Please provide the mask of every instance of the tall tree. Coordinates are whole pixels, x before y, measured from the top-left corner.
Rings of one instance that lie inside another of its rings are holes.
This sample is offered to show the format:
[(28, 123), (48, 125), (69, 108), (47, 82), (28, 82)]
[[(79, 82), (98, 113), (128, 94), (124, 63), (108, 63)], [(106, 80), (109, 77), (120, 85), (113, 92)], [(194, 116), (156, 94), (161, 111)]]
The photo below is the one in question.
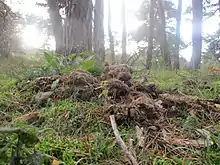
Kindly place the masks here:
[(100, 61), (104, 62), (105, 58), (105, 50), (104, 43), (105, 45), (104, 38), (104, 27), (103, 23), (104, 19), (104, 1), (102, 0), (96, 0), (94, 10), (94, 37), (93, 42), (94, 40), (94, 50), (96, 54), (97, 54), (100, 59)]
[(180, 39), (180, 33), (181, 21), (182, 5), (182, 0), (178, 0), (178, 6), (176, 18), (176, 39), (175, 46), (176, 50), (174, 62), (174, 67), (175, 69), (179, 69), (180, 66), (179, 61), (179, 55)]
[(17, 28), (17, 24), (19, 13), (16, 13), (11, 10), (10, 6), (8, 6), (5, 0), (0, 0), (0, 39), (0, 55), (6, 57), (7, 57), (10, 55), (11, 51), (11, 49), (18, 49), (22, 48), (20, 46), (19, 29)]
[[(79, 51), (86, 51), (84, 50), (91, 51), (92, 49), (92, 17), (93, 7), (92, 0), (71, 0), (73, 1), (65, 0), (47, 0), (47, 4), (49, 8), (49, 13), (52, 24), (57, 47), (56, 48), (56, 49), (59, 53), (60, 51), (59, 47), (64, 47), (66, 54), (72, 52), (72, 50)], [(60, 9), (64, 9), (64, 18), (61, 17), (60, 13)], [(62, 44), (58, 43), (61, 42)], [(64, 50), (61, 51), (64, 52)]]
[(111, 7), (110, 0), (108, 0), (108, 30), (109, 40), (110, 46), (111, 60), (111, 64), (115, 64), (115, 57), (114, 42), (114, 38), (112, 33), (111, 24)]
[(153, 47), (153, 43), (154, 27), (155, 11), (155, 7), (156, 5), (155, 0), (151, 0), (150, 3), (149, 21), (149, 34), (148, 41), (147, 56), (146, 65), (146, 69), (150, 69), (152, 65), (152, 59)]
[[(175, 29), (175, 25), (173, 25), (173, 19), (176, 19), (176, 15), (177, 11), (175, 4), (172, 1), (168, 0), (164, 0), (164, 7), (166, 26), (166, 36), (168, 44), (169, 54), (173, 61), (174, 56), (176, 52), (175, 46), (176, 40)], [(147, 43), (149, 38), (149, 36), (153, 33), (149, 33), (150, 19), (149, 20), (150, 4), (150, 0), (144, 0), (141, 5), (137, 17), (140, 21), (144, 22), (137, 30), (135, 33), (132, 33), (132, 36), (135, 41), (140, 42), (141, 40), (141, 45), (143, 42)], [(155, 61), (159, 60), (160, 61), (162, 54), (160, 47), (161, 43), (161, 37), (163, 33), (162, 34), (161, 27), (161, 22), (159, 13), (159, 9), (157, 1), (155, 0), (157, 5), (155, 7), (155, 11), (154, 28), (153, 39), (154, 37), (153, 44), (153, 49), (152, 54), (156, 54), (152, 58), (152, 64), (158, 65), (158, 62)], [(187, 46), (181, 39), (180, 44), (180, 49), (185, 49)]]
[(123, 26), (122, 35), (122, 52), (121, 63), (125, 64), (126, 62), (126, 57), (127, 57), (126, 53), (127, 39), (126, 24), (125, 9), (125, 0), (122, 0), (122, 28)]
[(164, 58), (165, 69), (166, 68), (171, 68), (171, 61), (169, 56), (169, 52), (167, 40), (166, 29), (166, 21), (165, 17), (164, 4), (164, 0), (158, 0), (159, 14), (161, 23), (160, 27), (161, 33), (161, 40), (160, 45), (162, 54)]
[(198, 69), (200, 66), (201, 59), (202, 45), (202, 27), (203, 9), (203, 0), (192, 0), (192, 10), (193, 14), (192, 27), (192, 42), (193, 48), (191, 62), (190, 62), (192, 70), (193, 69)]
[(63, 43), (63, 33), (62, 20), (61, 16), (59, 12), (60, 8), (58, 5), (57, 1), (53, 0), (48, 0), (47, 2), (49, 9), (48, 9), (50, 18), (52, 25), (54, 38), (55, 38), (56, 47), (56, 51), (57, 53), (61, 53), (65, 50), (62, 49), (64, 48)]
[(75, 0), (73, 1), (67, 1), (67, 3), (65, 7), (66, 15), (65, 24), (67, 28), (65, 33), (66, 49), (70, 50), (75, 49), (83, 51), (88, 50), (86, 51), (91, 51), (92, 45), (92, 25), (91, 27), (92, 19), (92, 10), (93, 6), (92, 4), (92, 0)]
[(93, 9), (94, 9), (92, 0), (88, 0), (88, 9), (86, 17), (87, 30), (87, 32), (88, 30), (87, 35), (88, 49), (86, 49), (90, 52), (92, 52), (93, 44), (93, 37), (92, 39), (93, 33), (93, 29), (92, 31), (93, 26), (92, 21), (93, 23)]
[(214, 56), (215, 61), (219, 61), (220, 63), (220, 27), (215, 33), (210, 35), (206, 36), (206, 38), (204, 38), (204, 42), (205, 41), (207, 45), (206, 53), (207, 54), (203, 55), (203, 60), (204, 58), (209, 59), (213, 59)]

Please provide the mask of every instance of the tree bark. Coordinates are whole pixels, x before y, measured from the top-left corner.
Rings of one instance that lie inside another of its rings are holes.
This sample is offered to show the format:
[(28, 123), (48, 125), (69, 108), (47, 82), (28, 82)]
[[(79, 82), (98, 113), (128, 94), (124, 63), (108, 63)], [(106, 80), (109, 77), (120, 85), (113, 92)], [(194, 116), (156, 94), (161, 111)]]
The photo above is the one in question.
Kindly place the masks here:
[(93, 45), (92, 38), (93, 34), (92, 30), (93, 32), (92, 28), (92, 24), (93, 16), (92, 18), (93, 12), (93, 5), (92, 0), (89, 0), (88, 10), (87, 15), (87, 27), (88, 31), (87, 35), (88, 37), (88, 51), (91, 52), (92, 52)]
[(59, 12), (59, 7), (57, 1), (53, 0), (49, 0), (47, 1), (49, 9), (49, 11), (48, 9), (52, 25), (54, 37), (55, 37), (56, 48), (56, 52), (59, 53), (63, 53), (64, 49), (63, 42), (63, 31), (62, 20), (61, 16)]
[(96, 0), (94, 10), (94, 40), (93, 38), (94, 44), (94, 51), (102, 63), (103, 62), (105, 61), (105, 48), (104, 43), (105, 45), (104, 36), (104, 27), (103, 23), (104, 19), (104, 1), (102, 0)]
[(158, 0), (159, 12), (161, 24), (161, 44), (160, 42), (162, 54), (164, 57), (165, 68), (170, 69), (171, 67), (171, 62), (169, 54), (167, 39), (166, 34), (166, 22), (165, 17), (164, 4), (164, 0)]
[(122, 33), (122, 52), (121, 63), (124, 64), (125, 64), (127, 59), (126, 60), (127, 56), (126, 51), (127, 42), (127, 38), (126, 25), (125, 9), (125, 0), (122, 0), (122, 28), (123, 26)]
[(155, 11), (155, 4), (156, 6), (155, 0), (151, 0), (150, 5), (149, 20), (150, 18), (149, 23), (149, 33), (148, 31), (149, 35), (148, 40), (147, 57), (146, 64), (146, 69), (151, 69), (152, 63), (152, 57), (153, 47), (153, 43), (154, 27)]
[(114, 38), (112, 33), (111, 24), (111, 5), (110, 7), (111, 3), (110, 5), (110, 0), (108, 0), (108, 30), (109, 40), (110, 46), (111, 60), (111, 64), (115, 64), (115, 57), (114, 42)]
[(176, 52), (174, 62), (174, 67), (175, 69), (179, 69), (180, 68), (179, 59), (179, 55), (180, 39), (180, 33), (181, 21), (182, 5), (182, 0), (179, 0), (178, 2), (178, 6), (176, 20), (176, 39), (175, 46)]
[(68, 5), (66, 7), (66, 11), (65, 28), (66, 26), (65, 38), (66, 44), (65, 42), (66, 49), (70, 51), (74, 49), (80, 51), (91, 51), (92, 49), (92, 1), (90, 0), (71, 0), (73, 1), (68, 1)]
[(201, 60), (202, 46), (202, 26), (203, 8), (203, 0), (192, 0), (192, 9), (193, 13), (192, 28), (192, 42), (193, 48), (191, 62), (191, 68), (194, 69), (199, 69)]

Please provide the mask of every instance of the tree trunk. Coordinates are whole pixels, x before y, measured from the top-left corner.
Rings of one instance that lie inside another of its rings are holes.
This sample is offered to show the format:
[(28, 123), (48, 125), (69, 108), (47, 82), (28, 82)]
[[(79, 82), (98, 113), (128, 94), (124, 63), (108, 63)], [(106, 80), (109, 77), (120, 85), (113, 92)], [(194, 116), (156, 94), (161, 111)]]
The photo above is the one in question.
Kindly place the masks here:
[(165, 17), (164, 4), (164, 0), (158, 0), (159, 12), (161, 23), (161, 43), (160, 43), (162, 54), (164, 57), (165, 68), (170, 69), (171, 67), (171, 62), (169, 54), (168, 45), (166, 35), (166, 22)]
[(181, 21), (182, 5), (182, 0), (179, 0), (178, 2), (178, 6), (176, 20), (176, 40), (175, 44), (176, 52), (174, 62), (174, 67), (175, 69), (179, 69), (180, 68), (179, 61), (179, 55), (180, 39), (180, 33)]
[(54, 37), (55, 37), (56, 48), (56, 52), (59, 53), (63, 53), (64, 49), (63, 42), (63, 31), (62, 20), (61, 16), (59, 12), (59, 7), (55, 0), (49, 0), (47, 1), (49, 9), (49, 11), (48, 9), (52, 25)]
[(104, 27), (103, 23), (104, 19), (104, 1), (102, 0), (96, 0), (94, 10), (94, 42), (94, 51), (99, 58), (101, 62), (104, 62), (105, 60), (105, 48), (104, 43), (105, 45), (104, 36)]
[(65, 26), (66, 30), (65, 35), (65, 42), (66, 50), (70, 51), (74, 49), (78, 51), (91, 51), (92, 49), (92, 1), (90, 0), (71, 0), (73, 1), (68, 1), (68, 3), (66, 7), (66, 13)]
[(194, 69), (198, 69), (200, 66), (201, 59), (202, 45), (202, 26), (203, 8), (203, 0), (192, 0), (192, 9), (193, 13), (192, 28), (192, 42), (193, 48), (191, 62), (191, 68)]
[(149, 33), (148, 31), (149, 35), (148, 40), (147, 57), (146, 64), (146, 69), (151, 69), (152, 64), (152, 60), (153, 44), (154, 27), (155, 11), (155, 4), (156, 6), (155, 0), (151, 0), (150, 5), (149, 20), (150, 18), (149, 23)]
[(87, 21), (88, 19), (87, 24), (88, 33), (87, 34), (88, 38), (87, 42), (88, 40), (88, 51), (91, 52), (92, 52), (93, 44), (92, 40), (93, 32), (92, 28), (93, 28), (92, 22), (93, 18), (92, 16), (93, 14), (93, 5), (92, 0), (89, 0), (88, 4), (89, 2), (89, 5), (87, 15)]
[(125, 0), (122, 0), (122, 24), (123, 28), (122, 37), (122, 52), (121, 63), (124, 64), (125, 64), (127, 59), (125, 58), (127, 58), (126, 51), (127, 39), (126, 24), (125, 9)]
[(108, 0), (108, 30), (109, 40), (110, 46), (111, 60), (111, 64), (115, 64), (115, 57), (114, 42), (114, 38), (112, 34), (111, 23), (111, 5), (110, 7), (111, 3), (110, 5), (110, 0)]

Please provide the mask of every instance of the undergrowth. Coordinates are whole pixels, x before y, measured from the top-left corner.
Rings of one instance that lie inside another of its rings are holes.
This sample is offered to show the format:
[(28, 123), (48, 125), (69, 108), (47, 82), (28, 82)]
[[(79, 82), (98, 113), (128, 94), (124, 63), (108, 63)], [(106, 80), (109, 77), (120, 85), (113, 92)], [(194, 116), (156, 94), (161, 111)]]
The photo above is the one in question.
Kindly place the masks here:
[[(61, 71), (65, 73), (75, 69), (71, 68), (64, 71), (62, 67), (58, 67), (56, 62), (52, 62), (58, 59), (52, 59), (48, 61), (43, 60), (39, 63), (35, 63), (36, 60), (17, 59), (9, 62), (13, 68), (4, 65), (5, 61), (0, 65), (0, 115), (1, 117), (0, 126), (12, 127), (8, 132), (4, 130), (0, 130), (0, 164), (4, 164), (21, 159), (23, 164), (27, 163), (32, 164), (38, 159), (39, 163), (35, 165), (45, 164), (46, 165), (52, 164), (55, 160), (61, 164), (72, 165), (78, 165), (83, 164), (88, 165), (103, 164), (124, 164), (121, 150), (116, 143), (115, 138), (110, 125), (99, 116), (98, 111), (101, 107), (101, 103), (97, 102), (75, 102), (71, 100), (62, 100), (55, 103), (48, 101), (48, 106), (34, 110), (39, 111), (38, 115), (30, 120), (23, 120), (22, 116), (28, 113), (28, 105), (25, 105), (26, 100), (32, 93), (27, 93), (25, 97), (20, 100), (24, 105), (16, 103), (20, 92), (17, 88), (28, 80), (36, 77), (58, 73)], [(177, 73), (174, 71), (151, 71), (147, 81), (155, 83), (165, 90), (178, 91), (188, 94), (195, 95), (201, 98), (208, 99), (217, 97), (220, 91), (220, 77), (212, 74), (197, 72), (180, 71)], [(159, 149), (145, 151), (143, 154), (139, 155), (139, 159), (142, 159), (142, 164), (165, 165), (189, 165), (193, 164), (218, 165), (220, 161), (220, 149), (217, 147), (208, 147), (201, 150), (200, 149), (191, 151), (192, 155), (196, 155), (191, 159), (182, 157), (179, 155), (173, 156), (168, 153), (164, 153)], [(119, 128), (122, 138), (125, 140), (133, 134), (132, 129), (122, 125)], [(93, 74), (95, 69), (88, 66), (95, 65), (90, 58), (82, 63), (80, 68), (90, 70)], [(191, 114), (186, 114), (186, 120), (176, 121), (181, 123), (184, 128), (187, 118)], [(186, 84), (185, 81), (192, 79), (197, 84)], [(220, 128), (220, 123), (216, 123), (213, 127)], [(220, 138), (220, 133), (215, 135), (218, 141)], [(47, 59), (52, 58), (51, 56), (47, 55)], [(100, 72), (100, 67), (97, 72)]]

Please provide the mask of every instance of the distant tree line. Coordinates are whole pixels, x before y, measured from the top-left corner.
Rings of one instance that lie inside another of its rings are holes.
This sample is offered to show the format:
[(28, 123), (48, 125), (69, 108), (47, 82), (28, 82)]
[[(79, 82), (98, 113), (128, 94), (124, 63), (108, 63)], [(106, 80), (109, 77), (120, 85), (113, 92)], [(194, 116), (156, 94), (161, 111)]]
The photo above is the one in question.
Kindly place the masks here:
[[(28, 15), (16, 22), (19, 15), (18, 13), (13, 13), (9, 6), (2, 0), (0, 0), (0, 26), (1, 30), (0, 49), (0, 53), (7, 55), (10, 51), (12, 45), (16, 45), (16, 38), (19, 38), (17, 34), (16, 23), (23, 21), (22, 24), (27, 24), (31, 20), (37, 22), (39, 26), (43, 29), (47, 35), (52, 35), (55, 39), (57, 53), (63, 55), (80, 51), (96, 52), (96, 59), (100, 62), (104, 62), (108, 54), (111, 64), (117, 63), (115, 52), (115, 39), (111, 27), (112, 20), (111, 15), (111, 0), (108, 0), (108, 35), (109, 49), (105, 49), (104, 21), (104, 3), (107, 1), (99, 0), (95, 0), (94, 5), (92, 0), (45, 0), (45, 3), (37, 3), (37, 5), (48, 9), (49, 16), (49, 20), (44, 20), (40, 19), (36, 16)], [(181, 39), (181, 34), (182, 6), (182, 0), (178, 0), (177, 7), (171, 0), (143, 0), (143, 1), (137, 14), (137, 18), (144, 23), (138, 28), (136, 32), (130, 34), (132, 40), (138, 43), (146, 43), (138, 48), (140, 49), (132, 55), (129, 55), (126, 50), (128, 39), (128, 35), (126, 28), (126, 14), (126, 0), (121, 0), (122, 31), (121, 46), (121, 54), (120, 63), (128, 63), (132, 64), (139, 59), (146, 69), (151, 69), (154, 61), (162, 63), (164, 68), (171, 69), (180, 69), (180, 60), (184, 59), (180, 55), (180, 50), (187, 48), (188, 44), (184, 43)], [(199, 69), (202, 60), (209, 59), (210, 56), (214, 56), (216, 60), (220, 60), (220, 44), (219, 29), (215, 34), (207, 36), (202, 36), (202, 22), (213, 16), (216, 16), (220, 10), (220, 0), (213, 1), (209, 0), (192, 0), (192, 4), (187, 10), (188, 14), (192, 14), (192, 46), (193, 48), (191, 60), (188, 66), (192, 69)], [(206, 51), (202, 53), (202, 41), (204, 40), (208, 46)]]

